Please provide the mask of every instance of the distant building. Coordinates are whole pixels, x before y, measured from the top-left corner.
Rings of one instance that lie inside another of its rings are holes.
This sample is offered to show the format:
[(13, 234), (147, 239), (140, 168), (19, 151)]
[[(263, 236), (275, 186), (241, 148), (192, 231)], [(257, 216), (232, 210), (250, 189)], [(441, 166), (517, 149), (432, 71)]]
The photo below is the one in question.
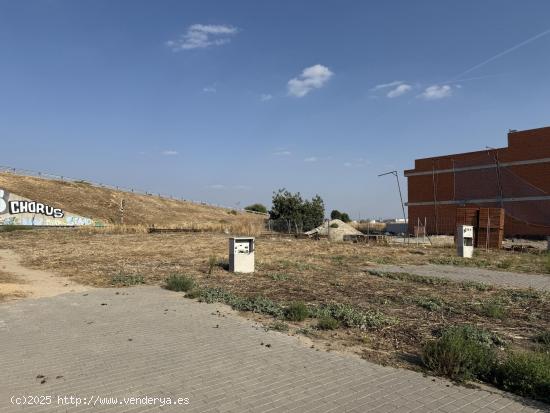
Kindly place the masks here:
[(404, 172), (408, 182), (408, 200), (409, 232), (414, 233), (414, 226), (426, 224), (427, 234), (454, 234), (455, 230), (456, 208), (460, 206), (497, 207), (505, 208), (505, 230), (506, 236), (550, 236), (550, 127), (521, 131), (509, 131), (508, 136), (508, 146), (503, 148), (487, 148), (480, 151), (415, 160), (415, 168)]

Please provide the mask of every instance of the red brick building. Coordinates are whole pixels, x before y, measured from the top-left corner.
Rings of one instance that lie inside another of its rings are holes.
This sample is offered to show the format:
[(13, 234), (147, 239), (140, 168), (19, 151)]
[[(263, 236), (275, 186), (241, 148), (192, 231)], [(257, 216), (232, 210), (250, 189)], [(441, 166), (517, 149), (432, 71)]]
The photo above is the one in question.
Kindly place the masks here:
[(409, 230), (412, 234), (416, 225), (426, 223), (426, 229), (429, 234), (455, 234), (456, 210), (458, 206), (504, 207), (506, 215), (504, 231), (507, 236), (550, 236), (550, 127), (522, 131), (511, 131), (508, 135), (508, 146), (503, 148), (488, 148), (480, 151), (415, 160), (415, 169), (404, 171), (408, 181), (408, 200)]

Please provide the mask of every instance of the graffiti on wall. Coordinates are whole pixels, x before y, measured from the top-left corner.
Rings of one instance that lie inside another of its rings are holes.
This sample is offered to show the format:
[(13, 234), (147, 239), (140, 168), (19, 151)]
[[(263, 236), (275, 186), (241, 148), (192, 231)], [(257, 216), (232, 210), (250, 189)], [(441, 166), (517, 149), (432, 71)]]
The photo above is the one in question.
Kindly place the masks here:
[(59, 208), (54, 207), (46, 204), (34, 201), (12, 194), (0, 188), (0, 225), (48, 226), (70, 226), (97, 225), (92, 219), (68, 213)]

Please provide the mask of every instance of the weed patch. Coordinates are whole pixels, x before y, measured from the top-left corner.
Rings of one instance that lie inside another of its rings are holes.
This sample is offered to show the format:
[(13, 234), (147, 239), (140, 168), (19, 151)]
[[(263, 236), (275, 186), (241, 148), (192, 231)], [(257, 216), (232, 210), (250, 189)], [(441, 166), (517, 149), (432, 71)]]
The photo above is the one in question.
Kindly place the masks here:
[(281, 332), (285, 332), (289, 331), (289, 327), (287, 323), (279, 321), (276, 321), (269, 326), (269, 329), (272, 330)]
[(314, 317), (318, 318), (327, 317), (331, 317), (337, 320), (346, 327), (352, 328), (357, 327), (362, 329), (371, 328), (378, 328), (389, 325), (396, 324), (398, 320), (392, 317), (389, 317), (378, 311), (374, 310), (364, 311), (352, 306), (345, 304), (331, 304), (319, 307), (314, 310)]
[(504, 260), (497, 263), (497, 268), (502, 269), (509, 269), (512, 265), (512, 264), (511, 260)]
[(294, 302), (287, 307), (285, 311), (285, 316), (288, 320), (298, 322), (305, 320), (309, 315), (309, 311), (306, 305), (302, 302)]
[(334, 330), (338, 328), (339, 324), (338, 320), (332, 317), (328, 316), (322, 316), (318, 321), (316, 327), (317, 329), (322, 330)]
[(209, 303), (220, 302), (230, 305), (234, 309), (240, 311), (249, 311), (264, 314), (268, 314), (280, 318), (284, 315), (283, 307), (273, 301), (261, 296), (257, 296), (252, 298), (243, 297), (239, 297), (220, 288), (204, 288), (206, 289), (201, 289), (194, 295), (201, 301)]
[(183, 275), (172, 274), (166, 279), (165, 286), (166, 289), (179, 292), (187, 292), (191, 290), (195, 287), (195, 281), (190, 277)]
[(481, 305), (481, 314), (482, 314), (490, 318), (503, 319), (506, 315), (506, 309), (500, 302), (496, 301), (489, 301)]
[(433, 312), (434, 311), (438, 311), (442, 309), (443, 307), (443, 303), (441, 300), (434, 298), (429, 298), (421, 297), (417, 299), (416, 298), (415, 303), (421, 307)]
[(550, 352), (550, 330), (546, 330), (541, 332), (534, 337), (534, 341), (540, 345), (543, 351), (545, 351)]
[(412, 282), (431, 285), (447, 285), (451, 283), (448, 279), (435, 277), (416, 275), (416, 274), (393, 272), (387, 272), (374, 270), (370, 270), (367, 272), (371, 275), (395, 280)]
[(17, 225), (1, 225), (0, 228), (0, 232), (12, 232), (22, 230), (30, 230), (35, 229), (31, 226)]
[(497, 366), (494, 373), (494, 378), (496, 385), (508, 391), (524, 396), (535, 398), (546, 402), (550, 402), (550, 354), (541, 352), (522, 352), (509, 354), (505, 361)]
[(476, 378), (484, 378), (492, 371), (496, 358), (495, 350), (490, 339), (490, 333), (472, 326), (465, 325), (451, 327), (444, 330), (438, 339), (426, 343), (423, 350), (422, 359), (427, 368), (434, 372), (435, 374), (444, 376), (459, 382)]
[(142, 284), (144, 283), (144, 279), (142, 275), (137, 275), (117, 274), (117, 275), (112, 276), (111, 283), (113, 285), (126, 286), (130, 286)]
[(286, 281), (290, 279), (291, 278), (289, 275), (280, 273), (275, 273), (277, 274), (269, 274), (268, 277), (275, 281)]
[(483, 291), (488, 291), (493, 289), (493, 287), (492, 286), (485, 283), (480, 282), (476, 281), (463, 281), (458, 283), (462, 288), (470, 290)]

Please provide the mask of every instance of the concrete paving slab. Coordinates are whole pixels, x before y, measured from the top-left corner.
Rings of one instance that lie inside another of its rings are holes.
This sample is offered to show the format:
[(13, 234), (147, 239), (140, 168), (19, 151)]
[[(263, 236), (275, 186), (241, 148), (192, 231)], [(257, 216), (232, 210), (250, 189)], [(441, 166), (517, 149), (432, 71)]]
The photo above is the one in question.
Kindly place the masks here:
[[(200, 303), (157, 287), (138, 287), (125, 289), (94, 289), (84, 293), (72, 293), (46, 298), (22, 300), (0, 305), (0, 412), (137, 412), (156, 411), (201, 412), (373, 412), (438, 411), (438, 406), (448, 406), (453, 411), (493, 412), (492, 404), (508, 411), (543, 412), (547, 406), (503, 393), (469, 389), (411, 371), (380, 366), (363, 360), (308, 348), (293, 337), (263, 329), (221, 305)], [(43, 404), (17, 405), (23, 401)], [(166, 405), (168, 399), (181, 405)], [(227, 315), (223, 318), (216, 311)]]

